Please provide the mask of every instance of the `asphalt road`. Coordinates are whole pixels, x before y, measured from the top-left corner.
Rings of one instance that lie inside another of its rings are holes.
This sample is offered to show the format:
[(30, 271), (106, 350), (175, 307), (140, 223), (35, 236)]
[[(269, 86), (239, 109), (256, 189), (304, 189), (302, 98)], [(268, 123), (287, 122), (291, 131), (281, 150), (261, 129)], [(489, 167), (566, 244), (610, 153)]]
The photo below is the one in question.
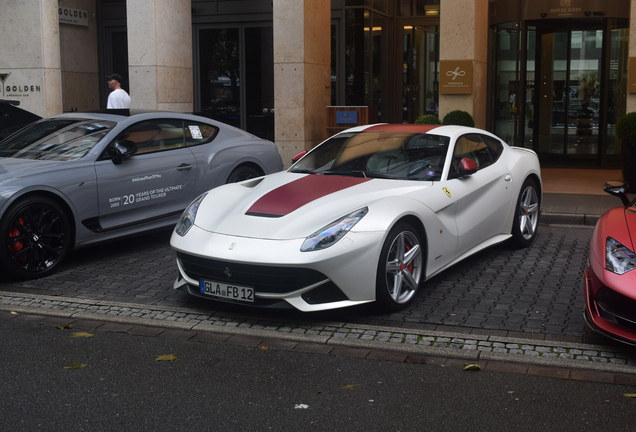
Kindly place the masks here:
[(595, 339), (599, 339), (586, 325), (583, 319), (583, 277), (592, 231), (590, 227), (541, 226), (534, 243), (527, 249), (513, 249), (507, 244), (501, 244), (476, 254), (426, 282), (410, 307), (400, 313), (384, 314), (372, 305), (309, 315), (288, 311), (266, 311), (191, 298), (184, 293), (171, 289), (177, 274), (174, 252), (169, 247), (170, 232), (162, 232), (75, 251), (68, 258), (59, 271), (49, 277), (27, 282), (13, 281), (0, 274), (0, 291), (122, 302), (133, 304), (186, 308), (204, 313), (222, 311), (267, 317), (302, 319), (343, 321), (432, 330), (447, 330), (473, 328), (494, 331), (526, 333)]
[[(0, 320), (2, 397), (0, 401), (0, 429), (10, 431), (80, 431), (145, 430), (286, 431), (311, 430), (350, 431), (448, 431), (467, 430), (490, 431), (531, 431), (632, 430), (636, 399), (625, 397), (636, 389), (626, 386), (556, 379), (500, 372), (464, 371), (457, 367), (402, 363), (188, 340), (141, 336), (97, 330), (91, 338), (71, 338), (74, 330), (59, 330), (50, 325)], [(176, 361), (157, 361), (154, 356), (176, 354)], [(85, 363), (85, 367), (68, 370), (64, 369), (70, 362)]]

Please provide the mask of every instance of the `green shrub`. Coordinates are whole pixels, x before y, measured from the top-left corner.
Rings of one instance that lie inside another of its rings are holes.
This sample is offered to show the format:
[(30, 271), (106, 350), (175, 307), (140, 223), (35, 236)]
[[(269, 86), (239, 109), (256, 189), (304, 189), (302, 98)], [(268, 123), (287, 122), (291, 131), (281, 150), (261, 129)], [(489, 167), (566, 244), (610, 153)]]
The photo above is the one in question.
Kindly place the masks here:
[(616, 130), (616, 136), (622, 141), (636, 141), (636, 112), (629, 113), (618, 122)]
[(446, 114), (443, 119), (442, 124), (445, 125), (456, 125), (461, 126), (474, 127), (475, 125), (473, 118), (468, 112), (460, 110), (453, 110)]
[(442, 124), (438, 117), (434, 115), (430, 114), (426, 114), (428, 115), (422, 115), (417, 118), (414, 124), (442, 125), (440, 124)]

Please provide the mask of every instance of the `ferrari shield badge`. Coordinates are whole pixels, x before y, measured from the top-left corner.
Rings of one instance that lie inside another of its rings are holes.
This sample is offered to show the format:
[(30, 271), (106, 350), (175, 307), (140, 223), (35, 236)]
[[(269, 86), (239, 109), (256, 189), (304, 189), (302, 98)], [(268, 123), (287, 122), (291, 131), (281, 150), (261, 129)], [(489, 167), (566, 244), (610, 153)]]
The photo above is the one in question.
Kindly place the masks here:
[(444, 186), (443, 190), (450, 199), (451, 197), (451, 193), (449, 189), (445, 187)]

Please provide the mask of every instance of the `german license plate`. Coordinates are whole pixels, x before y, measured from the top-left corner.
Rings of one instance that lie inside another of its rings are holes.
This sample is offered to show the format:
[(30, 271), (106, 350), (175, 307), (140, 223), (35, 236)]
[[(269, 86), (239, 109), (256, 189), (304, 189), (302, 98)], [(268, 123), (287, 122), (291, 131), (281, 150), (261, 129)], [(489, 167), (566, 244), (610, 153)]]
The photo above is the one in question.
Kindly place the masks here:
[(212, 281), (200, 280), (199, 286), (201, 294), (202, 294), (217, 298), (246, 302), (254, 302), (254, 289), (249, 287), (236, 286)]

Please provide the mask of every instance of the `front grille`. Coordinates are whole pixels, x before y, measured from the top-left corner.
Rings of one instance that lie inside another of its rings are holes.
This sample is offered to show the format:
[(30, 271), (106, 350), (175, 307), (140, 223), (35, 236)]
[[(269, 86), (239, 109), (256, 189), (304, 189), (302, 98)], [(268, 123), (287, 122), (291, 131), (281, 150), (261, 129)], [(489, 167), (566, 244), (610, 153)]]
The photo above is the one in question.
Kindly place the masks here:
[(609, 321), (631, 330), (636, 331), (636, 300), (630, 298), (616, 292), (606, 287), (602, 287), (596, 296), (596, 302), (598, 311), (601, 317)]
[[(291, 292), (325, 280), (328, 278), (320, 272), (310, 269), (253, 265), (229, 262), (197, 257), (178, 252), (177, 256), (186, 274), (191, 278), (197, 280), (203, 279), (255, 288), (256, 293), (273, 293), (282, 294)], [(231, 275), (228, 279), (227, 273)]]

